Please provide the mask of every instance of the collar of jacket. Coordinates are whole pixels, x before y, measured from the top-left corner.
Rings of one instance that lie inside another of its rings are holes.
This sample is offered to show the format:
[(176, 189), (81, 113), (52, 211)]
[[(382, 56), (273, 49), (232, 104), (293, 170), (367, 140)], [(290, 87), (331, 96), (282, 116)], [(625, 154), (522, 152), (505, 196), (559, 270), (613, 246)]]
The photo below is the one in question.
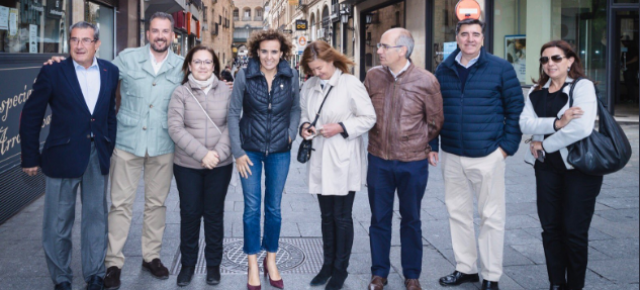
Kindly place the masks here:
[[(459, 48), (456, 48), (456, 50), (450, 54), (447, 58), (442, 64), (449, 68), (453, 70), (456, 70), (456, 66), (455, 68), (456, 63), (455, 59), (460, 50)], [(476, 61), (476, 65), (480, 66), (484, 65), (487, 61), (487, 53), (484, 47), (481, 47), (480, 54), (480, 58), (479, 56), (477, 63)]]
[(151, 57), (150, 50), (150, 44), (144, 45), (144, 49), (138, 51), (139, 55), (135, 58), (139, 60), (137, 61), (142, 64), (142, 68), (150, 73), (150, 74), (158, 76), (166, 71), (175, 67), (176, 63), (177, 56), (176, 56), (171, 49), (168, 49), (168, 55), (164, 61), (163, 65), (160, 69), (156, 75), (153, 69), (150, 57)]
[[(250, 58), (246, 70), (246, 78), (248, 79), (262, 76), (262, 73), (260, 69), (261, 64), (259, 58)], [(291, 78), (293, 75), (292, 69), (289, 67), (289, 63), (285, 60), (281, 59), (277, 66), (277, 72), (275, 77), (282, 76)]]
[[(334, 87), (338, 85), (340, 77), (344, 73), (339, 69), (337, 67), (334, 73), (327, 83), (329, 86)], [(316, 82), (312, 84), (313, 89), (319, 92), (322, 92), (323, 90), (321, 86), (321, 82), (320, 78), (316, 77), (314, 77)]]
[[(410, 75), (413, 70), (414, 70), (415, 66), (411, 61), (409, 61), (410, 63), (409, 67), (404, 71), (397, 76), (397, 80), (402, 80), (403, 78), (406, 79), (405, 76)], [(392, 83), (396, 81), (396, 76), (395, 78), (388, 67), (384, 67), (383, 72), (384, 70), (384, 74), (388, 81)]]
[[(568, 76), (567, 75), (565, 82), (565, 84), (569, 84), (573, 83), (574, 79)], [(544, 88), (549, 88), (551, 83), (551, 79), (549, 79), (543, 87)]]
[[(191, 90), (203, 90), (197, 84), (190, 80), (189, 80), (183, 85), (187, 85)], [(220, 81), (219, 81), (218, 77), (214, 75), (210, 91), (214, 91), (218, 85)]]

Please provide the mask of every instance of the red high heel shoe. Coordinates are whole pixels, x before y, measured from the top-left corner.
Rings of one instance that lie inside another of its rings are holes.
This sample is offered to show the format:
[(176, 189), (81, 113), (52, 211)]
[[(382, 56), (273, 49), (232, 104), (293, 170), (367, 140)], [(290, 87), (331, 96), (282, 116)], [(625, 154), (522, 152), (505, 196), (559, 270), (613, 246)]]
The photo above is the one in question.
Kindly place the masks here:
[(268, 275), (267, 260), (266, 255), (263, 261), (264, 276), (268, 278), (270, 285), (279, 289), (284, 289), (284, 286), (283, 279), (281, 279), (277, 281), (275, 281), (271, 279), (269, 273)]
[[(247, 277), (248, 275), (247, 285), (247, 289), (250, 290), (261, 290), (261, 285), (255, 286), (250, 285), (248, 281), (249, 281), (249, 272), (248, 270)], [(259, 269), (258, 270), (259, 272)]]

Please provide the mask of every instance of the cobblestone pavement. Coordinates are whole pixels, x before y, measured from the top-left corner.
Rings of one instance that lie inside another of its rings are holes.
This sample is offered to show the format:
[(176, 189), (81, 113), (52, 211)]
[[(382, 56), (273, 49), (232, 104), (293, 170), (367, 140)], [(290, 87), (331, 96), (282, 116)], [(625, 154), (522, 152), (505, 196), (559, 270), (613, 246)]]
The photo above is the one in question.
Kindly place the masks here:
[[(623, 171), (605, 177), (602, 191), (599, 197), (590, 233), (589, 265), (587, 276), (587, 289), (639, 289), (639, 194), (638, 125), (624, 125), (625, 129), (632, 143), (634, 154), (630, 163)], [(506, 178), (507, 188), (507, 212), (504, 273), (500, 283), (502, 289), (548, 289), (547, 277), (536, 207), (533, 169), (523, 162), (523, 154), (527, 147), (522, 143), (516, 157), (508, 157)], [(320, 287), (310, 287), (308, 283), (321, 264), (320, 219), (319, 208), (315, 197), (309, 194), (305, 182), (306, 167), (298, 163), (292, 152), (292, 163), (282, 202), (282, 251), (279, 257), (286, 289), (324, 289)], [(0, 227), (0, 289), (53, 289), (47, 269), (41, 243), (41, 228), (44, 198), (42, 197), (27, 207)], [(163, 261), (173, 272), (169, 280), (158, 280), (141, 270), (141, 230), (143, 203), (143, 185), (141, 181), (134, 207), (133, 225), (125, 248), (126, 261), (122, 274), (122, 289), (178, 289), (175, 283), (178, 267), (177, 259), (180, 221), (178, 196), (174, 181), (167, 203), (167, 223), (161, 257)], [(432, 168), (422, 207), (424, 254), (421, 282), (424, 289), (441, 289), (437, 282), (438, 278), (454, 270), (454, 260), (450, 238), (448, 216), (444, 203), (443, 182), (440, 168)], [(222, 283), (216, 287), (206, 285), (203, 271), (195, 276), (191, 285), (183, 289), (245, 289), (246, 280), (241, 249), (243, 200), (240, 186), (236, 179), (230, 188), (225, 204), (225, 250)], [(368, 235), (370, 213), (366, 189), (357, 194), (354, 210), (355, 241), (349, 269), (350, 274), (344, 289), (365, 289), (370, 277), (370, 257)], [(400, 263), (399, 216), (396, 202), (391, 256), (392, 268), (387, 289), (404, 289)], [(81, 272), (79, 244), (80, 223), (76, 222), (73, 234), (74, 245), (72, 267), (76, 275), (73, 285), (74, 289), (84, 289)], [(456, 289), (480, 289), (477, 283), (461, 286)], [(81, 220), (78, 202), (77, 221)], [(264, 284), (262, 289), (272, 289)]]

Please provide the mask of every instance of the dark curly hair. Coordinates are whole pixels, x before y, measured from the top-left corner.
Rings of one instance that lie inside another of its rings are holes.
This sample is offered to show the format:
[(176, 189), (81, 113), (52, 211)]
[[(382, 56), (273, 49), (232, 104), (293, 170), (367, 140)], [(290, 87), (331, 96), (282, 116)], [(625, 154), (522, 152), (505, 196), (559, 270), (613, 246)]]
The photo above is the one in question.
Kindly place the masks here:
[(278, 40), (280, 43), (280, 50), (283, 54), (283, 59), (288, 59), (291, 55), (291, 51), (293, 46), (290, 40), (284, 34), (279, 31), (272, 29), (264, 30), (257, 31), (252, 33), (248, 41), (249, 52), (249, 56), (254, 58), (258, 58), (258, 52), (260, 48), (260, 43), (267, 40)]

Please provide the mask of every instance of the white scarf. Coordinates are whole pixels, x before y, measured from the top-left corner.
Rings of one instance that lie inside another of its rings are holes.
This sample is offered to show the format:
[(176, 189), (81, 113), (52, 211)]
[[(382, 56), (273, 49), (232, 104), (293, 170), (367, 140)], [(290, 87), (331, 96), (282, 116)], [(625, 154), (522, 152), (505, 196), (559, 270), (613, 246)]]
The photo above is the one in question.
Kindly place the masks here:
[(191, 72), (188, 77), (188, 79), (192, 82), (197, 85), (197, 87), (203, 90), (205, 94), (206, 95), (212, 87), (213, 82), (216, 78), (214, 74), (212, 74), (210, 78), (204, 81), (202, 81), (195, 79), (195, 78)]

